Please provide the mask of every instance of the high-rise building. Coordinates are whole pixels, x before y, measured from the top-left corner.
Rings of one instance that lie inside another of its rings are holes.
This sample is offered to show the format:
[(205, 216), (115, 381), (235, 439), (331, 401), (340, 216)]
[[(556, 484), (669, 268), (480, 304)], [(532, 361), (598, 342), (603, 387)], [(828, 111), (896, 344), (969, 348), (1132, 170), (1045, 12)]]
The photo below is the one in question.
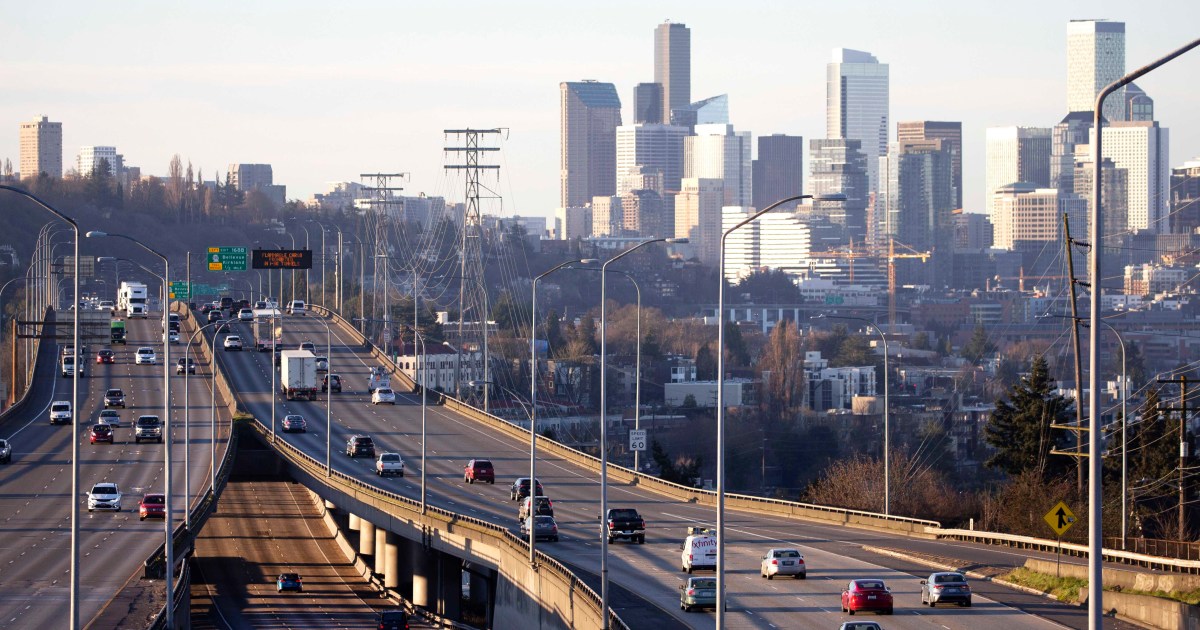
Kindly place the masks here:
[(862, 152), (866, 157), (870, 193), (878, 190), (878, 158), (887, 153), (889, 126), (889, 65), (880, 63), (871, 53), (843, 48), (833, 50), (833, 61), (827, 65), (827, 138), (860, 140)]
[(273, 185), (273, 170), (271, 164), (230, 164), (227, 173), (227, 181), (239, 191), (245, 193), (256, 191), (261, 192), (277, 207), (281, 207), (285, 203), (286, 191), (286, 185)]
[(616, 130), (621, 124), (621, 104), (614, 84), (591, 81), (560, 83), (560, 126), (561, 140), (560, 163), (560, 207), (583, 206), (593, 197), (614, 195), (616, 191)]
[(780, 134), (775, 134), (768, 136), (759, 136), (758, 141), (758, 158), (753, 161), (752, 170), (753, 204), (755, 208), (764, 208), (781, 199), (801, 194), (803, 190), (803, 137)]
[(110, 146), (83, 146), (76, 158), (76, 170), (81, 177), (88, 177), (102, 160), (106, 162), (109, 175), (116, 178), (124, 168), (123, 156), (117, 153), (116, 147)]
[(928, 264), (912, 268), (919, 276), (907, 280), (941, 287), (949, 284), (952, 272), (955, 225), (956, 196), (953, 184), (953, 154), (940, 139), (900, 141), (894, 145), (888, 155), (881, 159), (880, 190), (876, 197), (876, 213), (875, 240), (882, 243), (884, 238), (893, 238), (912, 250), (931, 252), (931, 258)]
[(941, 140), (941, 147), (950, 153), (952, 162), (952, 182), (956, 191), (955, 200), (956, 208), (963, 208), (962, 193), (962, 123), (945, 121), (902, 121), (897, 123), (897, 141), (902, 143), (912, 141)]
[(662, 103), (663, 107), (662, 122), (667, 123), (673, 122), (672, 113), (674, 109), (686, 108), (691, 103), (691, 62), (690, 29), (683, 24), (666, 21), (655, 28), (654, 43), (654, 82), (662, 85), (663, 95)]
[(1048, 187), (1069, 191), (1074, 189), (1073, 177), (1077, 160), (1076, 152), (1078, 146), (1086, 146), (1089, 142), (1089, 134), (1093, 120), (1090, 112), (1071, 112), (1051, 130), (1050, 182)]
[(592, 236), (592, 210), (590, 206), (561, 208), (556, 209), (554, 224), (555, 238), (559, 240), (573, 240)]
[(962, 250), (981, 250), (993, 247), (993, 227), (989, 217), (985, 214), (961, 212), (955, 214), (955, 248)]
[(724, 204), (723, 180), (716, 178), (684, 178), (681, 183), (681, 191), (676, 195), (675, 210), (675, 238), (688, 238), (698, 258), (704, 264), (715, 266), (718, 261), (718, 252), (722, 221), (721, 215)]
[[(734, 282), (757, 270), (779, 270), (787, 272), (798, 272), (806, 268), (810, 257), (812, 236), (810, 226), (797, 213), (783, 212), (771, 212), (729, 234), (725, 246), (725, 272), (727, 281)], [(728, 230), (744, 219), (754, 208), (726, 206), (722, 210), (722, 231)]]
[[(1067, 32), (1067, 103), (1069, 112), (1093, 112), (1096, 97), (1103, 88), (1125, 75), (1125, 23), (1088, 19), (1069, 21)], [(1103, 115), (1109, 122), (1125, 120), (1125, 99), (1118, 93), (1106, 99)]]
[(1044, 128), (1012, 126), (988, 128), (986, 132), (986, 161), (985, 192), (987, 196), (989, 212), (993, 211), (990, 205), (995, 191), (1005, 185), (1018, 182), (1032, 184), (1039, 188), (1048, 188), (1050, 183), (1051, 129)]
[(621, 195), (623, 227), (625, 235), (634, 235), (646, 238), (668, 237), (675, 232), (672, 224), (669, 234), (665, 222), (664, 200), (661, 194), (655, 190), (637, 189)]
[(735, 206), (751, 206), (753, 196), (752, 185), (751, 132), (735, 132), (733, 125), (721, 124), (697, 125), (695, 129), (696, 135), (685, 138), (684, 151), (684, 178), (715, 178), (723, 180), (724, 205)]
[(841, 233), (831, 245), (843, 244), (852, 239), (861, 243), (866, 237), (866, 216), (870, 195), (867, 156), (861, 149), (861, 141), (854, 139), (841, 138), (837, 139), (810, 139), (810, 177), (808, 181), (808, 192), (815, 197), (838, 194), (845, 195), (845, 201), (814, 201), (812, 211), (815, 216), (824, 218), (839, 226)]
[(49, 122), (47, 115), (40, 119), (20, 124), (19, 151), (19, 170), (22, 177), (35, 178), (44, 173), (50, 177), (61, 178), (63, 173), (62, 154), (62, 122)]
[(1200, 228), (1200, 157), (1186, 162), (1178, 168), (1172, 169), (1170, 186), (1171, 194), (1171, 232), (1177, 234), (1193, 234)]
[[(1103, 176), (1102, 193), (1105, 211), (1104, 220), (1105, 246), (1110, 248), (1119, 247), (1129, 239), (1128, 212), (1128, 171), (1117, 167), (1111, 159), (1105, 158), (1102, 167)], [(1080, 145), (1075, 166), (1073, 179), (1074, 187), (1073, 192), (1086, 201), (1090, 218), (1092, 208), (1094, 167), (1091, 156), (1090, 145), (1085, 143)]]
[(1040, 187), (1027, 183), (1011, 183), (1000, 187), (995, 191), (993, 205), (994, 247), (1010, 250), (1040, 250), (1049, 242), (1061, 243), (1063, 235), (1063, 214), (1068, 216), (1073, 234), (1087, 234), (1087, 201), (1077, 195)]
[(592, 236), (599, 237), (623, 236), (624, 214), (623, 216), (622, 196), (611, 196), (593, 197), (591, 201), (592, 215), (592, 224), (591, 228)]
[[(1170, 196), (1169, 141), (1169, 130), (1152, 121), (1122, 121), (1111, 123), (1105, 127), (1102, 159), (1111, 159), (1115, 167), (1127, 170), (1128, 186), (1126, 225), (1129, 231), (1149, 231), (1155, 233), (1168, 233), (1170, 228), (1167, 221)], [(1110, 230), (1105, 226), (1105, 234)]]
[(1129, 83), (1124, 88), (1125, 112), (1125, 120), (1137, 122), (1154, 121), (1154, 102), (1137, 84)]
[(620, 125), (616, 131), (616, 154), (617, 194), (623, 194), (631, 190), (645, 187), (639, 178), (653, 171), (660, 172), (665, 195), (678, 192), (683, 172), (684, 140), (689, 133), (685, 127), (657, 124)]
[(675, 108), (672, 113), (672, 124), (693, 129), (696, 125), (713, 124), (730, 124), (728, 95), (719, 95), (694, 102), (684, 107)]
[(663, 86), (658, 83), (638, 83), (634, 89), (634, 124), (658, 124), (663, 122)]

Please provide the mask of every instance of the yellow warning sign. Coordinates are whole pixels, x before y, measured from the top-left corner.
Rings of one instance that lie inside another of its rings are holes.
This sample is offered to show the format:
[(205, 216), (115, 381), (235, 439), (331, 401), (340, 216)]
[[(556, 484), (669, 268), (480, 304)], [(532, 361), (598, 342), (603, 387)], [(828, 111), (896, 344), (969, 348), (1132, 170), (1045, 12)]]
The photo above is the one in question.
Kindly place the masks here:
[(1044, 516), (1044, 519), (1047, 523), (1055, 532), (1058, 536), (1062, 536), (1065, 532), (1071, 528), (1076, 520), (1075, 516), (1068, 506), (1061, 501)]

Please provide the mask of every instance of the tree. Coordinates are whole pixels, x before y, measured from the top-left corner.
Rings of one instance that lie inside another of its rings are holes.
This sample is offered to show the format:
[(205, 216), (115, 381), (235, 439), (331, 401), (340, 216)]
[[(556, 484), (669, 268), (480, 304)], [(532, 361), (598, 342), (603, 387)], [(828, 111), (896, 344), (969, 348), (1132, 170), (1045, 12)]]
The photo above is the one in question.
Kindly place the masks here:
[(565, 343), (564, 337), (559, 322), (559, 314), (552, 308), (543, 321), (541, 333), (542, 337), (546, 340), (547, 344), (550, 349), (558, 348)]
[(962, 350), (961, 354), (973, 364), (977, 364), (986, 356), (996, 351), (996, 346), (989, 340), (987, 332), (983, 325), (981, 324), (976, 326), (972, 338)]
[(689, 459), (681, 457), (672, 458), (662, 445), (656, 440), (652, 440), (651, 447), (651, 457), (660, 469), (659, 477), (666, 481), (691, 486), (694, 478), (699, 477), (699, 472), (702, 467), (702, 458), (697, 457)]
[(697, 375), (697, 380), (702, 381), (708, 381), (717, 379), (716, 370), (716, 361), (714, 356), (708, 345), (702, 345), (696, 353), (695, 359)]
[(725, 339), (726, 353), (725, 357), (729, 364), (736, 367), (745, 366), (749, 365), (750, 359), (749, 354), (739, 326), (732, 322), (726, 321), (724, 325), (725, 327)]
[(804, 345), (796, 326), (788, 320), (782, 320), (772, 331), (759, 359), (757, 366), (761, 373), (763, 381), (763, 410), (767, 419), (771, 421), (778, 421), (787, 418), (797, 409), (803, 406), (806, 387), (803, 365), (804, 357)]
[(1049, 373), (1049, 368), (1044, 356), (1034, 358), (1030, 373), (1011, 389), (1007, 400), (998, 400), (990, 421), (985, 428), (985, 440), (998, 451), (986, 462), (987, 466), (1015, 476), (1025, 472), (1034, 472), (1046, 481), (1058, 478), (1074, 465), (1066, 456), (1051, 456), (1051, 451), (1067, 446), (1067, 431), (1051, 428), (1051, 424), (1064, 424), (1072, 420), (1072, 401), (1053, 392), (1054, 382)]
[(875, 365), (878, 360), (872, 349), (868, 338), (864, 335), (851, 335), (844, 338), (836, 354), (831, 360), (830, 365), (835, 367)]
[(491, 317), (497, 324), (499, 330), (504, 331), (515, 332), (522, 321), (522, 315), (520, 306), (514, 300), (510, 292), (504, 291), (492, 306), (491, 313)]
[(799, 290), (790, 276), (785, 272), (778, 270), (756, 271), (745, 277), (732, 289), (735, 293), (744, 295), (749, 297), (750, 301), (761, 304), (792, 304), (800, 302), (802, 298)]

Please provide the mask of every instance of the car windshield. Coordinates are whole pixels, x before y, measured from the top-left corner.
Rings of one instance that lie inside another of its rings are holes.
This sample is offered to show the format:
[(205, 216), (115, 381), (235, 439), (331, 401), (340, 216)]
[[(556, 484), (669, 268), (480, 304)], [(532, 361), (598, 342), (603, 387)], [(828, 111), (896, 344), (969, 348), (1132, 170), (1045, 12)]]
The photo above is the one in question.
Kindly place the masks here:
[(865, 580), (855, 582), (857, 590), (880, 590), (884, 589), (884, 585), (882, 581), (870, 581)]
[(57, 403), (52, 406), (52, 411), (69, 411), (70, 407), (69, 403)]
[(111, 431), (111, 429), (108, 425), (104, 424), (98, 424), (92, 427), (93, 432), (99, 433), (103, 433)]
[(934, 579), (935, 583), (951, 583), (966, 582), (965, 578), (959, 574), (937, 574)]
[(164, 503), (164, 495), (160, 494), (148, 494), (143, 498), (143, 502), (149, 504), (159, 504)]
[(116, 417), (120, 414), (114, 410), (102, 410), (99, 415), (102, 417)]
[(92, 494), (115, 494), (117, 490), (115, 485), (95, 485), (92, 490)]
[(111, 396), (118, 396), (123, 394), (122, 390), (118, 389), (109, 389), (106, 395)]

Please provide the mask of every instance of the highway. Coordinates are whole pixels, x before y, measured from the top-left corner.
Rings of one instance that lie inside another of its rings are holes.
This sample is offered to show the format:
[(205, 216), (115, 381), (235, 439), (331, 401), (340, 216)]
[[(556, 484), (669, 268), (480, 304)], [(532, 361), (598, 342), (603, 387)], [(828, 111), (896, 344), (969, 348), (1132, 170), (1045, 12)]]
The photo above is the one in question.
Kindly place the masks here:
[[(0, 431), (15, 447), (11, 465), (0, 465), (0, 509), (3, 541), (0, 545), (0, 626), (7, 628), (58, 628), (69, 627), (71, 439), (80, 441), (80, 492), (85, 492), (97, 481), (117, 482), (124, 495), (122, 512), (86, 512), (86, 496), (73, 498), (80, 511), (80, 621), (86, 626), (164, 540), (164, 523), (159, 520), (138, 521), (137, 504), (145, 491), (163, 491), (164, 448), (156, 443), (133, 444), (131, 423), (138, 414), (162, 415), (162, 365), (134, 365), (133, 354), (139, 345), (154, 346), (161, 362), (161, 319), (150, 319), (129, 321), (127, 346), (115, 346), (116, 364), (95, 364), (96, 344), (88, 348), (85, 377), (80, 379), (80, 431), (76, 436), (68, 425), (49, 426), (47, 409), (52, 400), (71, 400), (71, 379), (58, 377), (57, 365), (41, 364), (35, 379), (35, 396), (25, 417), (8, 419)], [(190, 455), (192, 495), (209, 484), (210, 449), (208, 364), (198, 359), (198, 373), (188, 378), (192, 422)], [(184, 465), (184, 377), (175, 375), (171, 366), (174, 447), (173, 483), (178, 492), (173, 503), (176, 517), (182, 522)], [(103, 394), (110, 386), (123, 388), (128, 399), (113, 444), (89, 444), (87, 429), (103, 407)], [(229, 416), (217, 405), (219, 436), (227, 435)], [(172, 358), (182, 356), (184, 343), (172, 346)]]
[[(902, 539), (889, 534), (730, 511), (727, 552), (730, 603), (726, 618), (730, 628), (834, 627), (849, 617), (840, 612), (839, 595), (848, 579), (884, 578), (896, 596), (895, 615), (885, 620), (887, 628), (1016, 628), (1086, 627), (1086, 611), (983, 582), (976, 582), (974, 608), (940, 607), (932, 610), (919, 605), (919, 575), (930, 570), (863, 551), (861, 545), (892, 547), (992, 564), (1020, 565), (1026, 553), (965, 543)], [(365, 375), (375, 359), (355, 346), (351, 334), (334, 327), (330, 371), (342, 375), (345, 391), (332, 397), (332, 463), (335, 469), (412, 498), (419, 498), (420, 410), (414, 399), (403, 397), (397, 406), (371, 406), (366, 392)], [(516, 505), (508, 500), (508, 483), (528, 472), (528, 443), (499, 435), (474, 422), (437, 406), (428, 406), (428, 499), (434, 505), (516, 529)], [(714, 626), (712, 613), (679, 611), (677, 586), (682, 580), (679, 547), (690, 524), (712, 524), (714, 509), (670, 500), (635, 487), (609, 486), (610, 507), (636, 507), (648, 522), (646, 545), (610, 544), (610, 581), (649, 600), (651, 612), (623, 610), (615, 596), (612, 604), (619, 614), (647, 614), (640, 622), (626, 618), (632, 627), (658, 626), (706, 628)], [(542, 544), (538, 547), (577, 570), (597, 591), (599, 486), (595, 473), (552, 457), (539, 460), (539, 476), (553, 501), (562, 541)], [(269, 355), (248, 351), (226, 363), (235, 386), (255, 415), (270, 425)], [(298, 413), (308, 418), (308, 433), (276, 435), (319, 459), (325, 458), (325, 401), (277, 401), (275, 414)], [(376, 478), (371, 460), (347, 458), (342, 452), (346, 436), (358, 432), (373, 435), (377, 451), (401, 452), (408, 471), (404, 478)], [(765, 581), (758, 574), (758, 557), (771, 546), (796, 546), (806, 555), (809, 579)], [(314, 341), (323, 354), (326, 328), (311, 316), (284, 318), (284, 348), (296, 348), (300, 341)], [(489, 457), (497, 469), (496, 485), (463, 483), (462, 466), (473, 457)], [(1108, 627), (1131, 627), (1109, 620)]]

